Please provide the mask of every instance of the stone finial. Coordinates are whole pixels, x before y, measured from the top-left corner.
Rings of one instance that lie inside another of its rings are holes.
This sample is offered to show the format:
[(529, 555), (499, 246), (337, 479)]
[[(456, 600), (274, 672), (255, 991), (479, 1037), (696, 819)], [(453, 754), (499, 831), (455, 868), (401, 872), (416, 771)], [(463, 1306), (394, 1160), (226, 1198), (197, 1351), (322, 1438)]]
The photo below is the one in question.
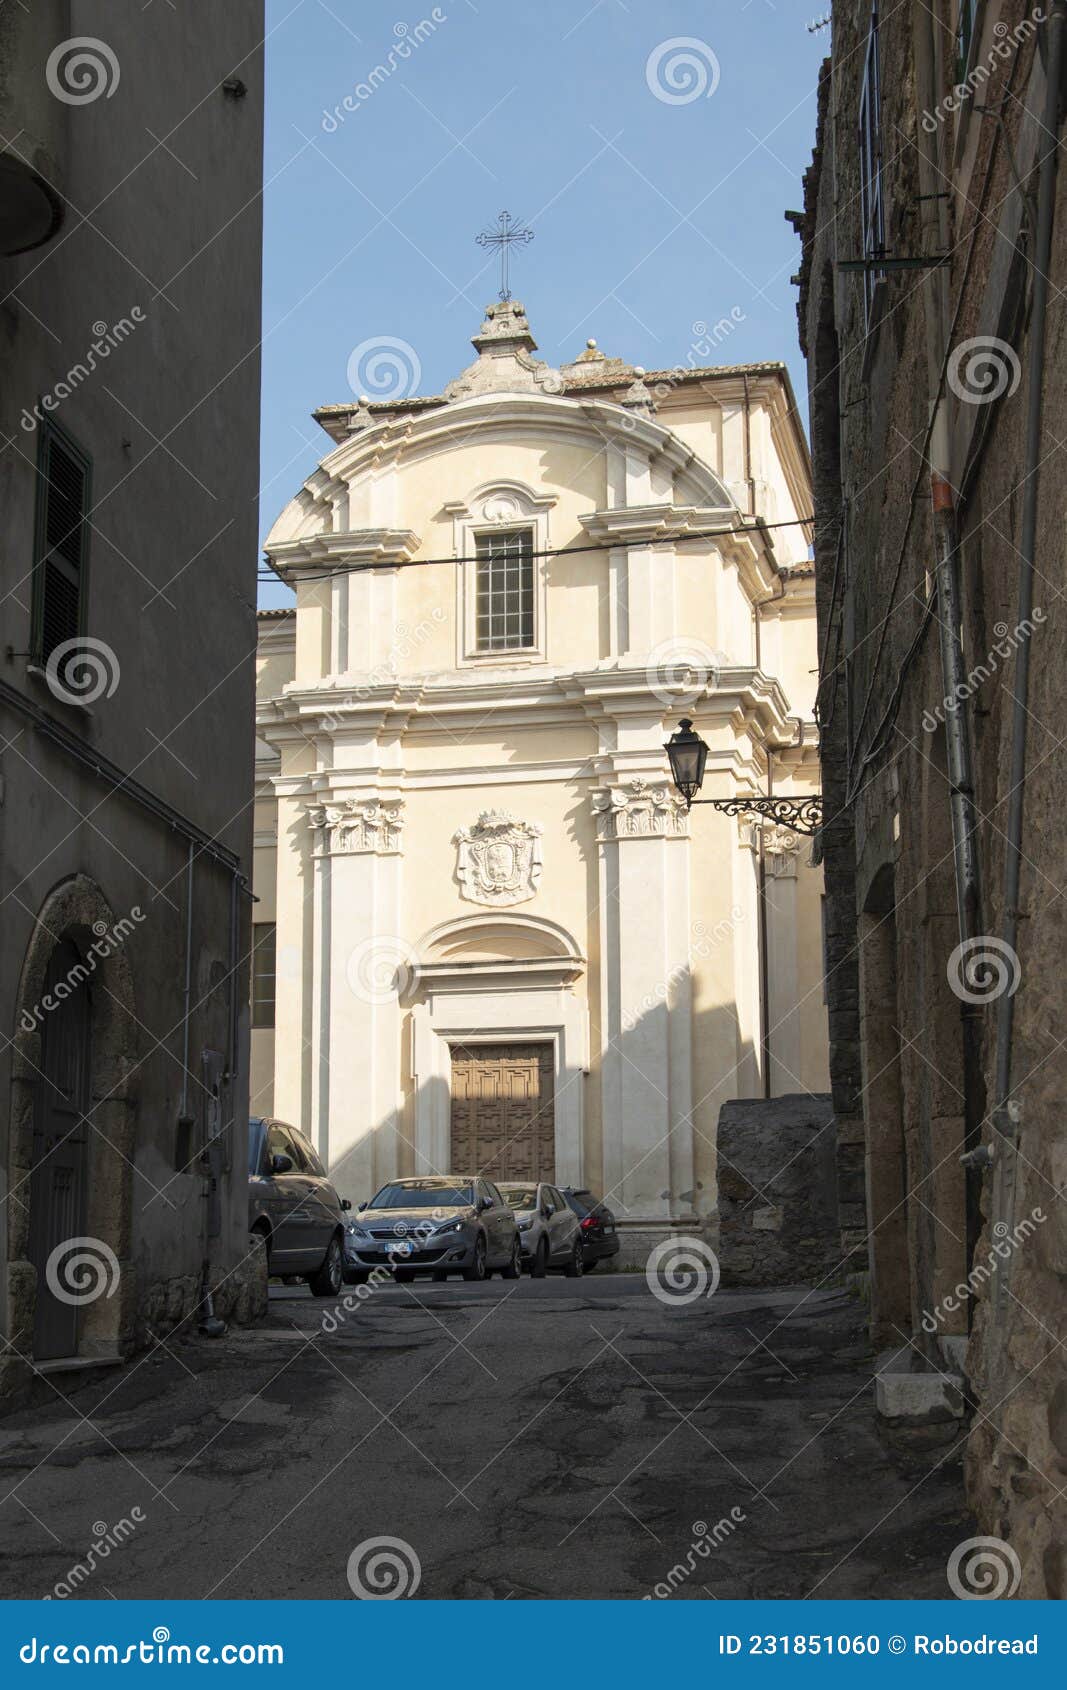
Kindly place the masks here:
[(359, 394), (356, 407), (348, 414), (348, 433), (354, 433), (372, 425), (374, 420), (369, 408), (371, 402), (369, 397), (365, 394)]
[(651, 420), (655, 407), (652, 395), (644, 381), (645, 369), (640, 366), (634, 366), (634, 381), (618, 402), (634, 414)]
[(532, 356), (537, 349), (523, 303), (512, 299), (489, 304), (479, 333), (472, 338), (472, 343), (479, 354), (479, 358), (445, 388), (446, 399), (459, 399), (490, 392), (561, 392), (562, 383), (559, 373), (545, 362)]

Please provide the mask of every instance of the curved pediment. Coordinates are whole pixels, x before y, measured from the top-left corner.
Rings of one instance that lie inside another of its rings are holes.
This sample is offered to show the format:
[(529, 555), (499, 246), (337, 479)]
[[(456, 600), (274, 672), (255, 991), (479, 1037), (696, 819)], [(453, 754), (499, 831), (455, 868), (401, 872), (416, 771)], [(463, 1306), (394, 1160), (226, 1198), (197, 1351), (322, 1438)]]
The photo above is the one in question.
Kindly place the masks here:
[[(577, 461), (586, 465), (605, 453), (613, 460), (606, 479), (623, 485), (637, 463), (655, 477), (662, 489), (661, 501), (737, 515), (737, 506), (720, 476), (671, 429), (612, 402), (537, 393), (475, 394), (402, 419), (385, 420), (359, 431), (328, 454), (276, 521), (265, 546), (270, 556), (292, 542), (328, 533), (336, 545), (371, 531), (350, 520), (349, 512), (367, 486), (380, 487), (391, 477), (400, 478), (391, 495), (400, 513), (405, 505), (403, 482), (429, 460), (443, 454), (456, 459), (467, 446), (483, 450), (514, 442), (535, 448), (578, 447)], [(458, 484), (451, 495), (456, 502), (471, 503), (479, 489)], [(545, 481), (538, 494), (550, 498), (552, 483)], [(558, 487), (567, 486), (566, 472), (559, 472)], [(405, 560), (382, 556), (380, 562)], [(631, 503), (624, 492), (618, 503)]]
[(416, 947), (421, 966), (467, 963), (513, 962), (547, 960), (583, 966), (584, 959), (574, 937), (561, 925), (542, 917), (493, 914), (465, 917), (444, 922), (425, 934)]

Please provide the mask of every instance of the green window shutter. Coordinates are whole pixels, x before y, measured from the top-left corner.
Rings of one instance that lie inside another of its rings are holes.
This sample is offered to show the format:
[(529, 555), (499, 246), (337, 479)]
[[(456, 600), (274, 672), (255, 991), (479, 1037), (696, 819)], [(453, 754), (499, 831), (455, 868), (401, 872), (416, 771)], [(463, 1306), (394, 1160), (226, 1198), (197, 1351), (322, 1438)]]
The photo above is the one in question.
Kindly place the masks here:
[(88, 515), (90, 491), (90, 460), (70, 437), (50, 422), (42, 424), (38, 460), (32, 643), (34, 658), (43, 665), (57, 648), (84, 633), (88, 553)]

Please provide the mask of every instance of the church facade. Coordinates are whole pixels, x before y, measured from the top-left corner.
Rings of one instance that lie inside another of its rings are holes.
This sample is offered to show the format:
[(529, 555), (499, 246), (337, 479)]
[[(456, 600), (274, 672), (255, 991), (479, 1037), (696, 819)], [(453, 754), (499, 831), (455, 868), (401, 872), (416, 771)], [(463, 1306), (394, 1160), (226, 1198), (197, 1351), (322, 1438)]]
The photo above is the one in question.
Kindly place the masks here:
[(813, 575), (808, 560), (810, 461), (786, 372), (779, 363), (643, 372), (595, 348), (557, 369), (540, 360), (523, 307), (511, 300), (492, 305), (474, 342), (477, 359), (438, 396), (328, 406), (316, 413), (332, 447), (272, 528), (268, 561), (295, 593), (295, 609), (260, 615), (252, 1109), (302, 1125), (348, 1197), (362, 1201), (391, 1175), (471, 1170), (594, 1188), (612, 1204), (631, 1260), (672, 1232), (714, 1235), (717, 1115), (724, 1100), (827, 1089), (820, 872), (805, 841), (779, 826), (684, 803), (672, 786), (663, 744), (685, 715), (710, 746), (703, 797), (818, 792)]

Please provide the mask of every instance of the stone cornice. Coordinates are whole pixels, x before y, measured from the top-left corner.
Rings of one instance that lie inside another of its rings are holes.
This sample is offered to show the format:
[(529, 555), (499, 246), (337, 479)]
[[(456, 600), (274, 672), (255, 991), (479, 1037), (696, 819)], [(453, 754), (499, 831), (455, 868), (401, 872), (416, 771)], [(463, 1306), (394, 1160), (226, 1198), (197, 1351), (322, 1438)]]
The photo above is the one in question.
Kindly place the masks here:
[(370, 732), (450, 737), (460, 728), (484, 725), (487, 720), (531, 727), (588, 721), (600, 725), (631, 717), (669, 720), (676, 711), (698, 705), (704, 725), (729, 724), (737, 731), (749, 731), (777, 751), (796, 745), (796, 719), (789, 714), (789, 703), (778, 681), (752, 666), (723, 666), (713, 685), (704, 673), (695, 673), (690, 688), (681, 678), (668, 686), (660, 676), (653, 689), (646, 666), (613, 664), (589, 671), (560, 673), (549, 668), (491, 675), (467, 671), (397, 677), (370, 686), (336, 677), (331, 685), (312, 688), (292, 686), (257, 710), (257, 732), (273, 746), (285, 739), (343, 734), (346, 729), (365, 737)]
[(696, 507), (662, 503), (654, 505), (617, 507), (580, 515), (581, 526), (591, 538), (623, 545), (635, 545), (672, 536), (686, 538), (688, 530), (729, 529), (738, 523), (738, 514), (734, 506)]
[(411, 530), (376, 528), (309, 535), (297, 539), (268, 543), (265, 549), (271, 564), (283, 578), (289, 573), (317, 566), (344, 564), (365, 565), (398, 565), (410, 561), (420, 547), (420, 536)]

